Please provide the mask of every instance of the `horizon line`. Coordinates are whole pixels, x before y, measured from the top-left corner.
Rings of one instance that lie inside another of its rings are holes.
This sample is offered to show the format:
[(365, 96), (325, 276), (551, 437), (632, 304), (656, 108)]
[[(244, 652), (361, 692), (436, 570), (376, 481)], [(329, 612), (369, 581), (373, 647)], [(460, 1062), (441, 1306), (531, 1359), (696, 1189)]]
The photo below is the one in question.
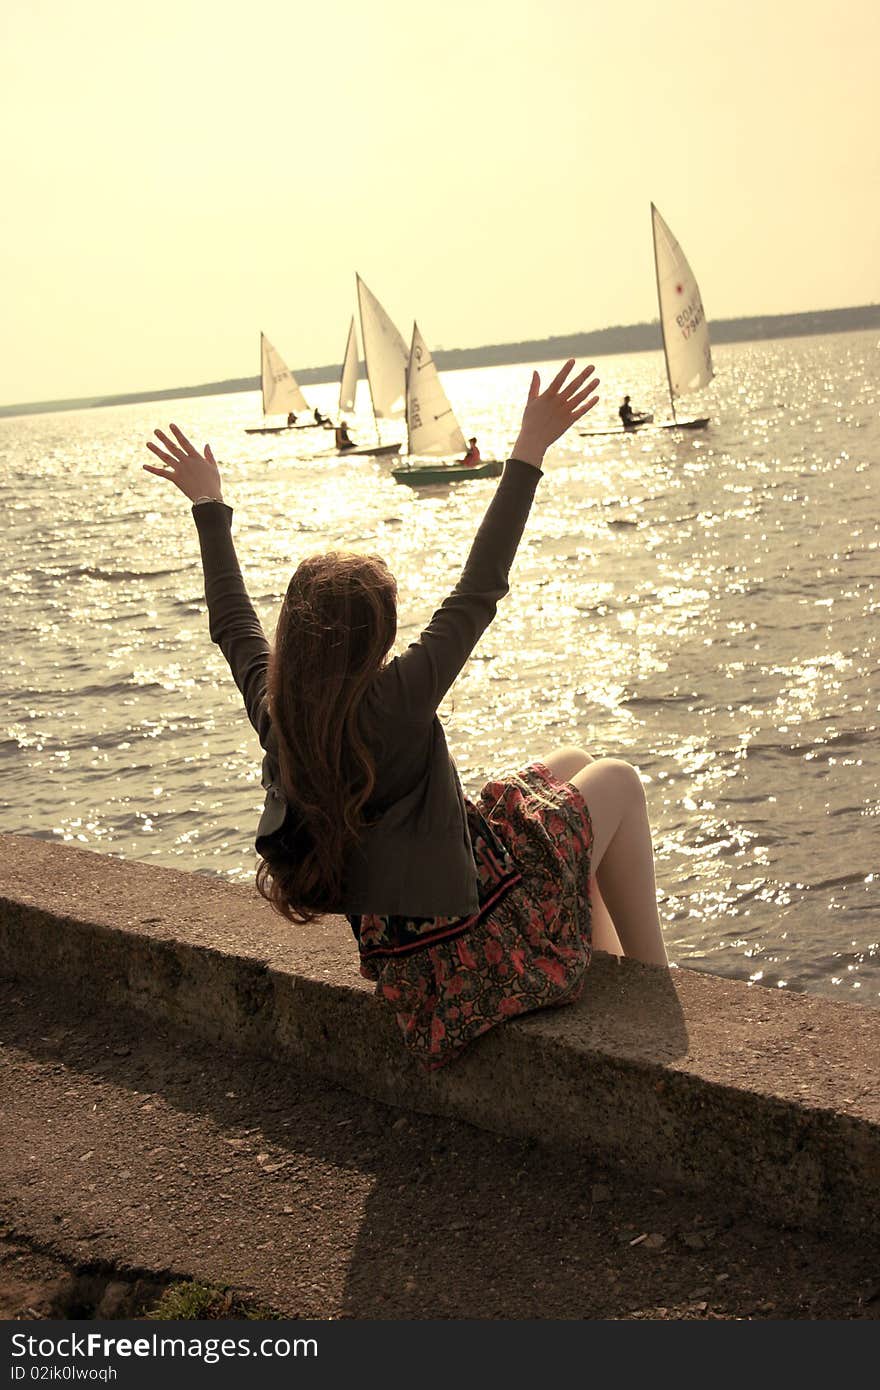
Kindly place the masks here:
[[(601, 349), (601, 340), (618, 345), (604, 349), (609, 355), (662, 349), (659, 317), (648, 321), (503, 343), (486, 344), (468, 348), (436, 348), (432, 354), (439, 369), (454, 370), (470, 366), (489, 366), (543, 360), (534, 350), (547, 347), (547, 357), (564, 350), (567, 356)], [(796, 331), (773, 333), (772, 328), (800, 328), (807, 337), (823, 331), (866, 331), (880, 326), (880, 305), (872, 303), (826, 309), (742, 316), (712, 320), (712, 340), (719, 343), (797, 336)], [(259, 389), (260, 376), (226, 378), (192, 386), (133, 390), (93, 396), (47, 399), (0, 406), (0, 418), (170, 399), (224, 394)], [(319, 367), (297, 368), (292, 375), (304, 384), (326, 384), (338, 378), (342, 364), (325, 364)], [(827, 321), (846, 315), (876, 316), (876, 322), (827, 328)], [(473, 359), (493, 353), (496, 360), (453, 363), (452, 359)], [(363, 359), (359, 356), (358, 380), (366, 378)], [(656, 342), (644, 342), (645, 334), (656, 334)], [(638, 341), (623, 343), (623, 339), (637, 334)], [(519, 350), (526, 354), (520, 358), (510, 354)], [(551, 344), (567, 344), (554, 351)], [(735, 332), (748, 326), (748, 333)]]

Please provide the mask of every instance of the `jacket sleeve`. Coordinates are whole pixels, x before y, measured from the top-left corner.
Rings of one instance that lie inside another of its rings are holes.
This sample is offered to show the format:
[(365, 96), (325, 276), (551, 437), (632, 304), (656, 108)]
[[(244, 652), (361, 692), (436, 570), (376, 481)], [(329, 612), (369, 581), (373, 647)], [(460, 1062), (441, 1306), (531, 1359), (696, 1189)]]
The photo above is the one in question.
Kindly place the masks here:
[(231, 533), (232, 508), (220, 502), (206, 502), (192, 507), (200, 543), (211, 639), (220, 647), (243, 698), (248, 717), (258, 735), (264, 751), (270, 748), (271, 723), (266, 697), (269, 645), (245, 587)]
[(474, 540), (459, 582), (434, 614), (426, 628), (401, 656), (388, 664), (386, 680), (395, 684), (394, 699), (404, 716), (418, 720), (431, 718), (496, 612), (498, 602), (508, 593), (510, 568), (520, 542), (542, 471), (520, 460), (510, 458)]

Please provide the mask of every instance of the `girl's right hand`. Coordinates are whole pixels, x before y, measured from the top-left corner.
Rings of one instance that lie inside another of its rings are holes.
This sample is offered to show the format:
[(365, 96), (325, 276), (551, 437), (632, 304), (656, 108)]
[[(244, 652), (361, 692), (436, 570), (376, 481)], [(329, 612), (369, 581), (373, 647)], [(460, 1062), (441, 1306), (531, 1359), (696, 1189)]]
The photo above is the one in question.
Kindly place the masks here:
[(547, 448), (596, 405), (598, 398), (594, 393), (599, 383), (598, 378), (593, 378), (594, 366), (589, 365), (566, 383), (575, 360), (569, 359), (546, 389), (541, 393), (539, 373), (534, 371), (523, 416), (521, 428), (512, 456), (539, 468)]
[(145, 446), (163, 462), (162, 468), (144, 463), (143, 468), (154, 475), (165, 478), (172, 482), (193, 502), (200, 498), (211, 498), (222, 501), (222, 492), (220, 474), (209, 443), (205, 445), (204, 454), (200, 454), (176, 425), (171, 423), (170, 428), (176, 439), (172, 441), (162, 430), (156, 429), (155, 434), (165, 447), (161, 448), (150, 440)]

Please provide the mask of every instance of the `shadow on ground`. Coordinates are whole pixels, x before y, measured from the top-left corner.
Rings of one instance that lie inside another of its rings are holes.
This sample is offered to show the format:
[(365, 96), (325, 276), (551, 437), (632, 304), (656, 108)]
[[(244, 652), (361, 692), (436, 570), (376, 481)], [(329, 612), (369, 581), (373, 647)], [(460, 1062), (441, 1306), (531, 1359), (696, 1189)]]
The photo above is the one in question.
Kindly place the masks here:
[(9, 1138), (0, 1161), (0, 1210), (7, 1239), (26, 1242), (31, 1254), (63, 1258), (72, 1271), (111, 1269), (163, 1284), (190, 1276), (231, 1289), (284, 1316), (310, 1318), (607, 1318), (878, 1317), (878, 1246), (825, 1239), (756, 1222), (743, 1207), (646, 1183), (597, 1167), (588, 1154), (530, 1142), (497, 1137), (462, 1122), (402, 1112), (311, 1080), (288, 1066), (225, 1055), (132, 1015), (88, 1007), (19, 981), (0, 982), (3, 1124)]

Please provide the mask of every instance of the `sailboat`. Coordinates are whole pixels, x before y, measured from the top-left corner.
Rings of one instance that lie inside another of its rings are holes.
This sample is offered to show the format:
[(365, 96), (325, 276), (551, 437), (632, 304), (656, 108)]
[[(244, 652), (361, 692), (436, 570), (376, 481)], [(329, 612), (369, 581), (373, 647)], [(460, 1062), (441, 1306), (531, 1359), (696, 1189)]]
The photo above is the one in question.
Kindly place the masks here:
[(341, 371), (338, 413), (341, 419), (346, 413), (352, 413), (355, 408), (356, 392), (359, 369), (356, 334), (354, 316), (352, 316)]
[[(385, 456), (400, 453), (401, 443), (382, 444), (379, 428), (379, 418), (392, 419), (402, 417), (405, 407), (405, 372), (407, 353), (402, 336), (382, 306), (357, 274), (357, 288), (364, 355), (377, 435), (376, 445), (357, 445), (336, 451), (347, 456)], [(357, 371), (356, 343), (352, 319), (343, 367), (340, 391), (340, 411), (353, 405)], [(348, 371), (348, 395), (351, 405), (343, 407), (343, 391), (346, 386), (346, 371)], [(350, 352), (355, 363), (351, 367)]]
[[(429, 455), (447, 456), (465, 451), (467, 447), (463, 433), (444, 390), (436, 365), (418, 326), (414, 322), (406, 376), (406, 415), (408, 435), (408, 453), (418, 457)], [(413, 464), (393, 470), (394, 480), (412, 485), (444, 483), (458, 479), (470, 479), (499, 476), (504, 465), (493, 460), (486, 460), (472, 466), (457, 464)]]
[[(656, 424), (652, 428), (692, 430), (703, 428), (709, 424), (709, 417), (681, 419), (676, 415), (675, 400), (706, 386), (714, 377), (707, 321), (698, 285), (682, 249), (653, 203), (651, 207), (656, 279), (662, 336), (672, 420)], [(654, 417), (649, 416), (625, 429), (580, 431), (582, 435), (631, 433), (635, 430), (651, 427)]]
[[(311, 416), (311, 410), (295, 378), (265, 334), (261, 333), (261, 378), (263, 413), (265, 417), (298, 412), (308, 412)], [(297, 424), (264, 425), (244, 429), (247, 434), (275, 434), (297, 429), (310, 429), (323, 427), (311, 418), (307, 423)]]

